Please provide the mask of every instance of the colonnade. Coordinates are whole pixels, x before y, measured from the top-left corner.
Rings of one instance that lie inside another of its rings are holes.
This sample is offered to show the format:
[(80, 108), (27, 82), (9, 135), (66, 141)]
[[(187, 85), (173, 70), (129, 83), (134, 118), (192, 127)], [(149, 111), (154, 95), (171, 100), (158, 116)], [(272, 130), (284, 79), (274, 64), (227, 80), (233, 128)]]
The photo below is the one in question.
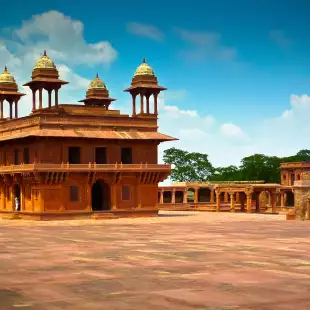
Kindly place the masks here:
[(48, 108), (51, 108), (52, 106), (52, 93), (54, 90), (54, 103), (55, 107), (58, 107), (58, 94), (60, 87), (60, 86), (55, 87), (51, 88), (43, 88), (45, 87), (33, 88), (31, 89), (32, 91), (33, 102), (32, 111), (36, 111), (37, 109), (37, 105), (36, 94), (37, 90), (39, 94), (39, 105), (38, 109), (42, 109), (43, 107), (43, 89), (45, 89), (47, 91), (48, 95)]
[[(15, 99), (10, 99), (6, 98), (6, 100), (9, 104), (9, 119), (18, 118), (18, 103), (20, 99), (20, 97), (19, 97)], [(4, 104), (5, 99), (1, 98), (0, 99), (0, 118), (3, 119), (4, 119), (3, 102)], [(13, 106), (14, 108), (14, 113), (15, 115), (13, 117)]]
[[(235, 212), (237, 206), (241, 211), (248, 212), (252, 212), (252, 209), (255, 207), (256, 212), (262, 212), (262, 207), (260, 204), (260, 195), (264, 192), (266, 193), (268, 198), (267, 209), (269, 211), (275, 213), (278, 205), (283, 209), (289, 206), (294, 206), (294, 193), (290, 190), (280, 190), (273, 188), (272, 189), (256, 190), (246, 188), (238, 190), (234, 190), (222, 188), (206, 187), (194, 188), (180, 187), (170, 188), (172, 187), (166, 189), (162, 188), (159, 189), (159, 195), (158, 199), (159, 205), (175, 205), (180, 204), (201, 206), (205, 205), (214, 206), (217, 211), (221, 211), (221, 205), (230, 206), (231, 212)], [(193, 199), (188, 200), (188, 191), (193, 191)], [(291, 194), (290, 201), (287, 194)], [(205, 196), (199, 192), (204, 191)]]
[[(133, 92), (131, 95), (132, 95), (132, 113), (134, 116), (138, 113), (136, 111), (136, 98), (139, 94), (140, 98), (140, 113), (137, 114), (153, 114), (156, 115), (158, 114), (158, 99), (159, 91), (151, 91), (153, 92), (147, 91), (141, 91), (138, 93)], [(154, 104), (154, 113), (150, 113), (150, 98), (153, 94)], [(144, 97), (146, 100), (146, 110), (144, 110), (144, 105), (145, 105), (144, 101)]]

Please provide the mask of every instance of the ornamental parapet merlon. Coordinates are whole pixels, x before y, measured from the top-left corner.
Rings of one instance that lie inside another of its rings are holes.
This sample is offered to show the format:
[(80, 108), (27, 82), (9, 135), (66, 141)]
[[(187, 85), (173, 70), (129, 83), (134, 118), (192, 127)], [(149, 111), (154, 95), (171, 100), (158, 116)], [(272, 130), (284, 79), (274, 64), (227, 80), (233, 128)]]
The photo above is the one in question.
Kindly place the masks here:
[(41, 163), (35, 163), (31, 164), (25, 164), (5, 166), (0, 166), (0, 174), (24, 173), (39, 172), (143, 172), (147, 171), (154, 172), (171, 172), (171, 165), (163, 164), (150, 164), (146, 163), (136, 164), (124, 164), (120, 163), (110, 164), (98, 164), (94, 163), (84, 164), (75, 164), (63, 163), (59, 164)]

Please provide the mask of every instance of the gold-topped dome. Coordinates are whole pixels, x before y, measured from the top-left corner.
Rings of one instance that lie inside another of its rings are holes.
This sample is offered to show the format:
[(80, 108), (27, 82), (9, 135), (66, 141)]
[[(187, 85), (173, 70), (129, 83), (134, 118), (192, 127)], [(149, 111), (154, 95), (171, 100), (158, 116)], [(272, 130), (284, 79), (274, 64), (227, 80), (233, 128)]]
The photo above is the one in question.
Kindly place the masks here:
[(0, 73), (0, 83), (14, 83), (16, 84), (15, 80), (12, 74), (8, 72), (7, 68), (5, 65), (4, 71), (1, 75)]
[(47, 56), (46, 51), (43, 52), (45, 53), (41, 57), (36, 63), (34, 67), (34, 69), (56, 69), (56, 67), (53, 61)]
[(104, 83), (99, 77), (98, 73), (97, 72), (95, 79), (92, 81), (91, 82), (88, 88), (89, 89), (106, 89), (106, 85)]
[(144, 57), (142, 64), (137, 68), (135, 73), (134, 76), (149, 75), (153, 76), (155, 75), (153, 70), (146, 62), (145, 58)]

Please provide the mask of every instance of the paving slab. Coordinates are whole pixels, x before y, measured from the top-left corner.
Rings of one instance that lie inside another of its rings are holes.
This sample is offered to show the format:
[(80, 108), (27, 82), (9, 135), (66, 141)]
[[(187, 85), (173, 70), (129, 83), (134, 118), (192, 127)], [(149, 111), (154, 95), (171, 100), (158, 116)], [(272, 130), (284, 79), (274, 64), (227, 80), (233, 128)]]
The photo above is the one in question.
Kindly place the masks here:
[(193, 309), (208, 310), (310, 310), (310, 222), (286, 221), (284, 215), (243, 214), (195, 212), (161, 212), (157, 218), (144, 218), (108, 220), (86, 220), (39, 222), (16, 220), (0, 220), (0, 310), (22, 309), (27, 310), (45, 310), (64, 309), (87, 310), (106, 309), (113, 310), (146, 309), (150, 310), (165, 309), (189, 310)]

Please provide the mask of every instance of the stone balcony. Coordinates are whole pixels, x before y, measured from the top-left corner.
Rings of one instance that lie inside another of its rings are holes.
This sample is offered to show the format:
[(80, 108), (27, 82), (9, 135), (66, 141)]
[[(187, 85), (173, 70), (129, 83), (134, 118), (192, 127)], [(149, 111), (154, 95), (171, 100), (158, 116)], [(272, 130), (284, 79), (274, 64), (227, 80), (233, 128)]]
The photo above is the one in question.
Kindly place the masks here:
[(171, 165), (163, 164), (150, 164), (146, 163), (136, 164), (124, 164), (120, 163), (110, 164), (98, 164), (94, 163), (84, 164), (75, 164), (63, 163), (59, 164), (47, 163), (34, 163), (32, 164), (25, 164), (4, 166), (0, 166), (0, 174), (24, 173), (31, 172), (31, 173), (38, 172), (163, 172), (170, 173), (171, 169)]

